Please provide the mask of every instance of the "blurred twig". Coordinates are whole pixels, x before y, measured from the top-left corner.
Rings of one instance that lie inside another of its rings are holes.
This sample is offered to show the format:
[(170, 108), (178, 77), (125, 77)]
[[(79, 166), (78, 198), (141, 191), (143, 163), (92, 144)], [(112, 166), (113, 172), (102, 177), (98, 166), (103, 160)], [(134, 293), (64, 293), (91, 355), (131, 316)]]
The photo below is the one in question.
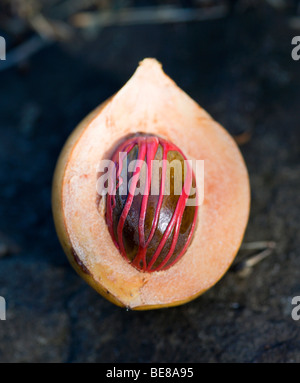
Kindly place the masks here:
[(245, 131), (237, 135), (234, 135), (233, 137), (238, 145), (240, 146), (244, 145), (250, 141), (252, 137), (252, 131), (248, 130)]
[(40, 50), (44, 47), (51, 43), (51, 40), (47, 40), (38, 35), (34, 35), (34, 36), (27, 40), (19, 46), (7, 53), (6, 61), (1, 61), (0, 71), (4, 71), (25, 61), (32, 55)]
[[(62, 16), (70, 16), (71, 24), (76, 27), (83, 28), (95, 27), (102, 28), (110, 26), (152, 24), (175, 23), (206, 20), (224, 17), (229, 11), (226, 5), (219, 5), (212, 7), (200, 9), (169, 6), (144, 7), (140, 8), (123, 8), (117, 11), (108, 11), (80, 12), (72, 16), (72, 12), (78, 11), (83, 2), (77, 1), (77, 7), (71, 7), (72, 2), (70, 0), (56, 5), (55, 14)], [(37, 34), (30, 38), (14, 49), (8, 52), (6, 62), (1, 62), (0, 71), (3, 71), (21, 63), (40, 50), (54, 41), (61, 40), (66, 40), (72, 36), (72, 26), (60, 19), (50, 20), (39, 12), (36, 14), (32, 14), (27, 19), (27, 23)]]
[(257, 242), (253, 242), (243, 243), (241, 246), (241, 250), (260, 250), (266, 248), (274, 249), (276, 247), (276, 243), (273, 241), (255, 241)]
[[(98, 7), (103, 6), (105, 5), (101, 2), (105, 3), (105, 1), (97, 0), (63, 0), (65, 1), (60, 1), (55, 5), (51, 8), (51, 15), (52, 15), (56, 18), (62, 19), (70, 16), (75, 13), (87, 8), (92, 7)], [(108, 3), (111, 3), (111, 0), (108, 0)]]
[(45, 17), (40, 13), (29, 19), (29, 23), (32, 27), (42, 38), (50, 40), (65, 40), (69, 39), (72, 35), (72, 28), (68, 24), (63, 22), (59, 20), (50, 20)]
[(0, 233), (0, 258), (2, 258), (8, 255), (19, 253), (21, 250), (19, 246), (13, 241), (1, 232)]
[(25, 61), (34, 54), (55, 41), (60, 40), (68, 40), (72, 35), (72, 27), (63, 21), (61, 20), (50, 20), (40, 13), (38, 12), (30, 15), (24, 19), (31, 28), (37, 33), (19, 45), (8, 52), (6, 60), (1, 62), (0, 68), (0, 72), (20, 64)]
[(257, 254), (257, 252), (249, 256), (245, 256), (235, 262), (231, 268), (231, 270), (237, 273), (241, 278), (245, 278), (252, 272), (255, 265), (256, 265), (264, 259), (271, 255), (276, 247), (276, 243), (272, 241), (258, 241), (256, 242), (251, 242), (242, 244), (241, 250), (250, 251), (255, 251), (260, 250)]
[(140, 8), (125, 8), (118, 11), (84, 12), (76, 13), (70, 20), (72, 25), (80, 28), (99, 27), (101, 28), (111, 26), (131, 25), (152, 24), (175, 23), (207, 20), (221, 18), (227, 15), (229, 11), (226, 5), (219, 5), (214, 7), (200, 9), (169, 6), (144, 7)]

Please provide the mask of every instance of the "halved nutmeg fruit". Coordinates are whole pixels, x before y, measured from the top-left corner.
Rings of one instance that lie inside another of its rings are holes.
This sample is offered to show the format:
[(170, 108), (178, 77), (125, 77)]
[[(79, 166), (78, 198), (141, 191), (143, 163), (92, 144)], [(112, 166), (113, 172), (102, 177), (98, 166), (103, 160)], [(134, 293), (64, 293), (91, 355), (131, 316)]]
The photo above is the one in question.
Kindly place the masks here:
[(148, 309), (178, 305), (190, 301), (215, 284), (230, 266), (240, 246), (248, 220), (250, 200), (248, 173), (238, 147), (228, 133), (188, 96), (163, 72), (160, 64), (155, 59), (144, 59), (134, 75), (120, 91), (90, 114), (75, 130), (67, 141), (58, 161), (54, 176), (52, 199), (54, 219), (59, 239), (73, 267), (98, 292), (117, 305), (133, 309)]

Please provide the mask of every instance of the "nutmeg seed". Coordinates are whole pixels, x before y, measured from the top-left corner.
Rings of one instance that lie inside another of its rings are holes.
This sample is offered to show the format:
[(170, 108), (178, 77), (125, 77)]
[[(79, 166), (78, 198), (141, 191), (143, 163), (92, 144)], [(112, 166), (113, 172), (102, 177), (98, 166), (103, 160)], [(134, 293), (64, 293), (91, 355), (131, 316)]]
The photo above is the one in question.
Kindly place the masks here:
[(124, 258), (140, 271), (149, 272), (164, 270), (170, 267), (180, 259), (190, 243), (196, 222), (197, 212), (197, 206), (186, 206), (187, 200), (193, 198), (196, 203), (196, 189), (193, 196), (189, 193), (195, 189), (196, 183), (192, 169), (181, 150), (176, 146), (168, 141), (154, 135), (138, 134), (123, 141), (114, 152), (112, 159), (114, 165), (110, 177), (110, 189), (107, 194), (106, 205), (106, 220), (112, 239)]

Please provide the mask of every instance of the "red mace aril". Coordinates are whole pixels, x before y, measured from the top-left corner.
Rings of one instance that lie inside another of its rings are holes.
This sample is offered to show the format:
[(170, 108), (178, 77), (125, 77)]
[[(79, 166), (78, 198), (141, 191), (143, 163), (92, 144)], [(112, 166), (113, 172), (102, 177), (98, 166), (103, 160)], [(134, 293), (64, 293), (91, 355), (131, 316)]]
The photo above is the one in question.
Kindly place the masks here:
[(182, 257), (190, 243), (195, 228), (198, 208), (197, 203), (196, 182), (194, 174), (190, 164), (180, 149), (172, 143), (155, 135), (137, 134), (123, 141), (114, 152), (111, 159), (114, 164), (114, 169), (110, 172), (109, 187), (106, 199), (106, 220), (110, 234), (114, 243), (123, 257), (137, 269), (144, 272), (150, 272), (168, 269)]

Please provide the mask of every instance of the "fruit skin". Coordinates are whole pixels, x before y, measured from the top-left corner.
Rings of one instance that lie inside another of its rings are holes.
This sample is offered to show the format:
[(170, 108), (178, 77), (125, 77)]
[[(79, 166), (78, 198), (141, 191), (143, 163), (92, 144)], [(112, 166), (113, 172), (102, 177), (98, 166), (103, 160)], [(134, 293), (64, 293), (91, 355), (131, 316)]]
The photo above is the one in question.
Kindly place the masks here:
[[(90, 123), (100, 112), (110, 100), (107, 101), (94, 110), (90, 115), (85, 118), (73, 132), (67, 141), (59, 158), (54, 175), (52, 194), (52, 203), (54, 220), (58, 236), (64, 250), (71, 264), (80, 276), (99, 293), (113, 303), (121, 307), (127, 307), (136, 310), (146, 310), (180, 305), (188, 302), (194, 299), (211, 287), (226, 273), (230, 265), (228, 266), (212, 285), (195, 293), (190, 295), (187, 299), (178, 300), (161, 304), (148, 304), (129, 307), (112, 294), (97, 281), (94, 278), (81, 263), (75, 259), (78, 258), (74, 252), (68, 232), (63, 211), (63, 203), (62, 199), (63, 181), (66, 169), (73, 150), (81, 136)], [(244, 207), (247, 212), (247, 221), (249, 216), (250, 202), (250, 194), (249, 195), (249, 205)], [(233, 259), (239, 248), (238, 246), (232, 258)], [(249, 193), (250, 193), (249, 182), (247, 178)], [(243, 234), (240, 238), (240, 243), (242, 242)], [(241, 162), (245, 165), (241, 156)], [(244, 234), (246, 227), (246, 225), (242, 233)]]

